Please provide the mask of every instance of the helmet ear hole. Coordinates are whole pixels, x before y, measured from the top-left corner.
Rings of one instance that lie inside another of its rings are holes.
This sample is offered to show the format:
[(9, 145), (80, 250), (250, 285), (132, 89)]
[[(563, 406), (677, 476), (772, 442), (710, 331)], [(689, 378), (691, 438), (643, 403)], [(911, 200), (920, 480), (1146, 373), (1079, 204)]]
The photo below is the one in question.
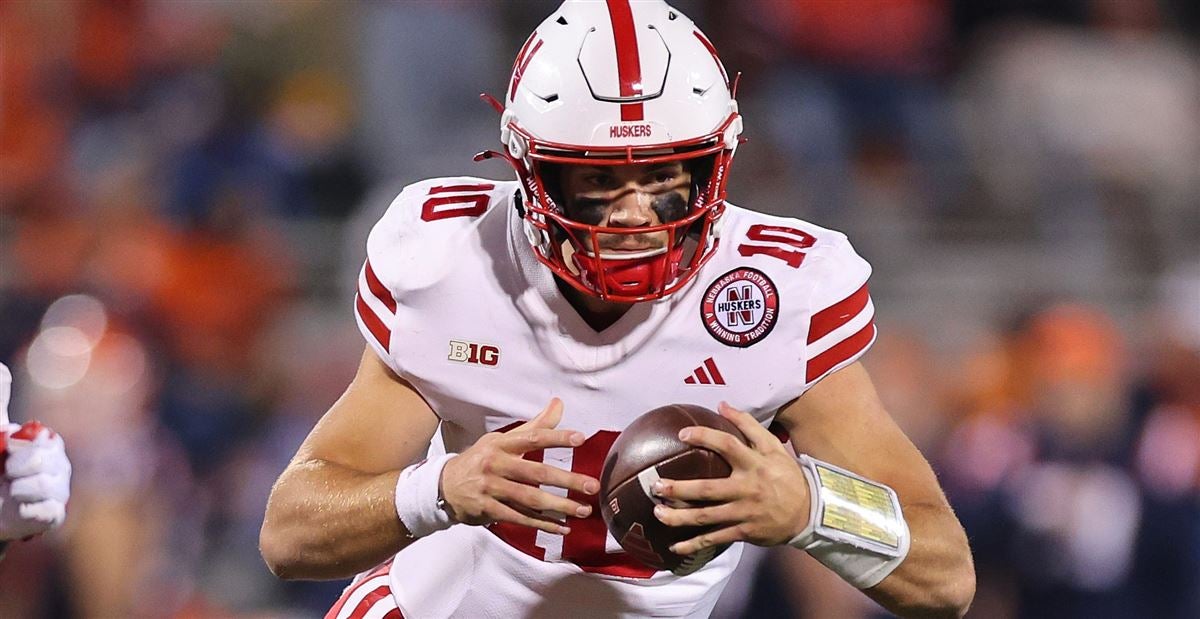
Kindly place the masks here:
[(689, 199), (693, 209), (703, 205), (698, 203), (703, 200), (710, 181), (713, 176), (716, 154), (704, 156), (689, 160), (685, 163), (692, 179), (691, 192)]

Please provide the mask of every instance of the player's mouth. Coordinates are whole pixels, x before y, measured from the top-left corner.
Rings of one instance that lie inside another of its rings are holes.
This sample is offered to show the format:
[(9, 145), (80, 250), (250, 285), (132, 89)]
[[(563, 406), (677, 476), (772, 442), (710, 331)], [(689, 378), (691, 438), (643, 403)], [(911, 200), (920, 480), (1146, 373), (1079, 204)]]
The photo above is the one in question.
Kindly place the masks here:
[(665, 249), (665, 239), (661, 238), (662, 233), (636, 234), (607, 235), (603, 234), (598, 237), (601, 255), (606, 257), (612, 255), (629, 258), (631, 254), (640, 254), (652, 255)]
[[(613, 260), (632, 260), (650, 257), (661, 254), (666, 251), (666, 233), (650, 233), (640, 234), (622, 233), (618, 234), (608, 233), (600, 233), (598, 240), (599, 258)], [(573, 247), (571, 243), (564, 241), (564, 256), (568, 255), (577, 251), (588, 257), (597, 257), (590, 236), (584, 235), (578, 247)]]
[(661, 248), (661, 244), (657, 243), (635, 242), (625, 242), (623, 243), (610, 245), (602, 244), (600, 248), (602, 253), (615, 252), (639, 252)]
[(625, 260), (643, 258), (660, 254), (665, 251), (665, 247), (644, 247), (642, 248), (636, 248), (604, 249), (600, 254), (602, 258), (616, 260)]

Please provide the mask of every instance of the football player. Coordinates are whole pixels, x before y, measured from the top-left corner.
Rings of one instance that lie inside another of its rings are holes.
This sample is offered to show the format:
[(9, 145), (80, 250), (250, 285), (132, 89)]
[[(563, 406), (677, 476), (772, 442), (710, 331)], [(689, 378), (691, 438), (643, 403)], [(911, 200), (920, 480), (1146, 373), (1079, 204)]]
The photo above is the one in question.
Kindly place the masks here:
[[(686, 429), (682, 440), (721, 453), (734, 468), (728, 480), (661, 481), (651, 489), (660, 503), (656, 516), (669, 525), (720, 524), (716, 531), (679, 543), (672, 551), (690, 557), (727, 542), (796, 546), (894, 612), (905, 615), (961, 616), (974, 594), (974, 575), (967, 541), (927, 462), (884, 411), (859, 360), (876, 338), (867, 282), (871, 268), (839, 233), (794, 219), (767, 216), (726, 203), (724, 186), (743, 130), (732, 83), (709, 40), (685, 15), (661, 1), (568, 1), (542, 23), (520, 49), (499, 111), (502, 148), (478, 156), (505, 159), (517, 172), (513, 182), (461, 177), (430, 179), (405, 188), (371, 232), (354, 302), (357, 321), (367, 343), (356, 378), (312, 431), (271, 492), (260, 540), (265, 562), (282, 578), (355, 578), (328, 617), (707, 616), (739, 558), (740, 544), (684, 573), (656, 572), (626, 555), (606, 531), (596, 500), (601, 464), (618, 433), (641, 413), (671, 402), (716, 407), (748, 437), (749, 445), (707, 428)], [(765, 428), (773, 421), (789, 433), (795, 453)]]
[(61, 525), (65, 518), (65, 508), (69, 497), (71, 468), (61, 437), (34, 420), (23, 425), (9, 423), (8, 410), (12, 378), (8, 367), (0, 363), (0, 559), (4, 555), (10, 542), (37, 536)]

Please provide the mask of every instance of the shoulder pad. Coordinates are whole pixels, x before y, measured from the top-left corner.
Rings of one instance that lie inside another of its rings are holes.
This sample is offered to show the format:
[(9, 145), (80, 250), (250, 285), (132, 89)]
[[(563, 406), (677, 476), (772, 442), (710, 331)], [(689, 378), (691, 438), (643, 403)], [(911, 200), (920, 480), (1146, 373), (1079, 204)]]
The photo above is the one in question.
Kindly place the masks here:
[(360, 272), (355, 303), (356, 320), (366, 340), (395, 372), (401, 371), (390, 351), (391, 337), (396, 324), (396, 316), (408, 295), (437, 283), (449, 272), (461, 254), (460, 248), (475, 234), (483, 215), (491, 209), (508, 205), (515, 190), (516, 181), (499, 181), (470, 177), (445, 177), (425, 180), (406, 186), (371, 230), (367, 242), (367, 258)]

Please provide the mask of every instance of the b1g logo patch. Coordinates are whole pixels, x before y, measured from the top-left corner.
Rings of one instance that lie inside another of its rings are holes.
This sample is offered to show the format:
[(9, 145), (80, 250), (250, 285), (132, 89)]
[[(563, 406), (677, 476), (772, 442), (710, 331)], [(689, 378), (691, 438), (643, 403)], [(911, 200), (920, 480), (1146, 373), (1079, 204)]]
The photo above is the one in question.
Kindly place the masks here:
[(727, 345), (737, 347), (747, 347), (766, 337), (775, 325), (778, 315), (779, 299), (776, 287), (763, 272), (750, 268), (738, 268), (723, 275), (710, 285), (703, 296), (701, 306), (701, 318), (709, 333), (717, 340)]
[(500, 356), (500, 349), (495, 346), (466, 341), (450, 340), (450, 348), (448, 360), (462, 363), (475, 364), (491, 367), (498, 365)]

